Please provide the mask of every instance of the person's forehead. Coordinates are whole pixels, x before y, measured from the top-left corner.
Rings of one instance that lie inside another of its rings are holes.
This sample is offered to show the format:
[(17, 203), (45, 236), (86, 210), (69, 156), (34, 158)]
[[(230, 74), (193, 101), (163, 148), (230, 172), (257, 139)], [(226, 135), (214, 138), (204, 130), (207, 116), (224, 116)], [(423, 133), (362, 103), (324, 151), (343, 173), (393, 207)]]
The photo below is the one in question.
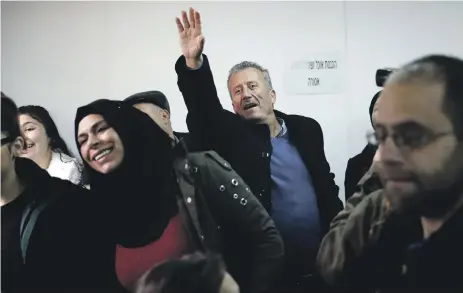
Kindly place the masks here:
[(80, 121), (78, 128), (79, 133), (81, 132), (85, 132), (89, 131), (92, 126), (99, 122), (104, 120), (104, 119), (101, 115), (97, 114), (90, 114), (86, 116)]
[(22, 114), (19, 116), (20, 122), (22, 125), (28, 123), (33, 123), (38, 124), (38, 121), (32, 117), (28, 114)]
[(245, 82), (253, 80), (258, 80), (262, 78), (263, 78), (263, 73), (259, 70), (255, 68), (250, 67), (241, 70), (233, 74), (231, 78), (231, 82), (237, 83), (241, 82)]
[(444, 86), (438, 83), (433, 83), (429, 84), (421, 83), (395, 84), (386, 85), (377, 104), (376, 123), (385, 126), (394, 126), (408, 121), (412, 121), (432, 129), (440, 129), (446, 126), (445, 124), (451, 124), (449, 119), (445, 114), (443, 110)]
[(142, 102), (132, 105), (136, 108), (143, 111), (159, 111), (163, 109), (161, 108), (156, 105), (152, 103), (146, 102)]

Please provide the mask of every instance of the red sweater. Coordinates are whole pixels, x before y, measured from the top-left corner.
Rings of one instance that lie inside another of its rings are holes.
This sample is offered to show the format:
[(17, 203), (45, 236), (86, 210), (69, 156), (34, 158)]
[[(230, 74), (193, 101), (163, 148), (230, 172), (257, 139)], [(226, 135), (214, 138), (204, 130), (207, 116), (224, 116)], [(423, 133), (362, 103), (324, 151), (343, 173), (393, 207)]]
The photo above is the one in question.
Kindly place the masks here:
[(180, 214), (178, 214), (171, 219), (161, 238), (154, 242), (143, 247), (133, 248), (125, 248), (119, 245), (116, 247), (116, 272), (120, 283), (127, 289), (131, 289), (135, 282), (148, 270), (157, 264), (172, 258), (176, 258), (187, 252), (188, 248), (188, 237), (184, 228), (183, 225)]

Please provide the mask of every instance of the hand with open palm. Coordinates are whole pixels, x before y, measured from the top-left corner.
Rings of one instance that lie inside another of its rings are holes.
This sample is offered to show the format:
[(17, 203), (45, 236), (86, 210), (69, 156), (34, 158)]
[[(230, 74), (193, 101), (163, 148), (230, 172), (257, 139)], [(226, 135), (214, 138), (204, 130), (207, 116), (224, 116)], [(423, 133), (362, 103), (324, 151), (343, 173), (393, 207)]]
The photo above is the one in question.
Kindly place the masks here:
[(189, 13), (189, 19), (186, 12), (182, 10), (182, 21), (177, 16), (176, 21), (179, 33), (180, 45), (188, 67), (192, 68), (196, 68), (201, 62), (201, 55), (204, 47), (205, 39), (202, 34), (200, 14), (192, 8), (190, 8)]

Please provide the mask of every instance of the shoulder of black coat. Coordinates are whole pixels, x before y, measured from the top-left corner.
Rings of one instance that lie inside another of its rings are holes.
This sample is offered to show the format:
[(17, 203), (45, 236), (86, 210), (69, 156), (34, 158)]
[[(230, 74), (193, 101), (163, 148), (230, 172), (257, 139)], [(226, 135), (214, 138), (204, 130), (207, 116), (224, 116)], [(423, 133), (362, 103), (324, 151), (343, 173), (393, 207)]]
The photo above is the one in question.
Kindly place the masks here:
[(187, 155), (188, 159), (192, 165), (193, 165), (200, 168), (209, 166), (210, 167), (217, 167), (226, 171), (231, 171), (232, 169), (231, 165), (224, 159), (218, 154), (214, 151), (204, 151), (202, 152), (192, 152)]

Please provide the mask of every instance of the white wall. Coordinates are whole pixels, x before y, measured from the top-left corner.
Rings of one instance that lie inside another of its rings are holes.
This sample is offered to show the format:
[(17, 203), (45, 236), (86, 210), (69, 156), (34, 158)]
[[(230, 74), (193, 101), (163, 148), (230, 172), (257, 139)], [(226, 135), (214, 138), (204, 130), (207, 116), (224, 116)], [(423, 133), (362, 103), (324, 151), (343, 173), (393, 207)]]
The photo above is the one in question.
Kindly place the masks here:
[[(317, 119), (324, 129), (326, 153), (343, 196), (343, 181), (347, 159), (361, 150), (365, 144), (364, 134), (369, 128), (368, 105), (373, 94), (378, 90), (374, 83), (374, 73), (378, 67), (397, 66), (410, 59), (426, 53), (435, 52), (453, 53), (463, 57), (462, 27), (463, 3), (383, 2), (204, 2), (200, 3), (124, 2), (2, 2), (2, 42), (1, 47), (2, 91), (14, 98), (19, 105), (38, 104), (48, 108), (68, 144), (75, 150), (73, 122), (76, 108), (98, 98), (122, 99), (133, 93), (151, 89), (162, 90), (171, 101), (173, 125), (176, 130), (186, 130), (185, 120), (186, 108), (177, 87), (174, 64), (180, 53), (174, 19), (181, 9), (187, 9), (191, 5), (202, 13), (206, 43), (205, 53), (209, 56), (220, 97), (224, 106), (231, 109), (226, 86), (227, 73), (231, 66), (243, 60), (257, 61), (269, 69), (277, 94), (277, 108), (286, 112), (306, 115)], [(346, 90), (340, 95), (298, 96), (286, 95), (283, 88), (283, 68), (289, 62), (311, 52), (344, 50), (347, 60)]]
[(349, 90), (345, 93), (348, 99), (349, 138), (348, 146), (350, 155), (354, 155), (365, 146), (365, 132), (371, 127), (368, 114), (368, 109), (372, 96), (380, 89), (375, 86), (375, 73), (377, 68), (399, 66), (413, 59), (428, 54), (437, 53), (450, 54), (463, 58), (463, 2), (446, 2), (442, 1), (430, 2), (419, 2), (415, 1), (405, 2), (347, 2), (346, 10), (347, 20), (347, 54), (348, 80)]

